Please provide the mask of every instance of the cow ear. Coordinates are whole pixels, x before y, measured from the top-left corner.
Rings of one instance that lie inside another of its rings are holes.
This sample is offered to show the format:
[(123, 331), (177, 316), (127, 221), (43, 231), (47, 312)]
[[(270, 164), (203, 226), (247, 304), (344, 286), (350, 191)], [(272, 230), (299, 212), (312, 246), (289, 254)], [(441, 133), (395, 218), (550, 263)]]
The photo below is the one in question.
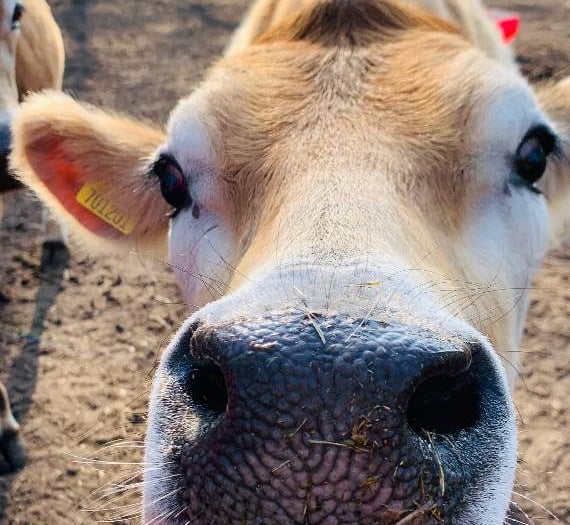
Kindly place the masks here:
[(52, 92), (32, 96), (23, 103), (13, 125), (13, 149), (11, 164), (17, 176), (28, 186), (61, 218), (68, 222), (72, 231), (94, 251), (123, 251), (133, 249), (147, 250), (153, 247), (165, 248), (170, 208), (162, 198), (157, 180), (149, 174), (148, 165), (158, 146), (163, 143), (165, 138), (162, 132), (144, 124), (82, 104), (63, 94)]
[(559, 150), (552, 155), (552, 161), (545, 175), (538, 185), (548, 199), (553, 230), (553, 245), (570, 237), (570, 76), (565, 79), (555, 84), (540, 86), (537, 90), (538, 97), (545, 111), (553, 123), (560, 138)]
[(19, 98), (23, 99), (26, 94), (33, 92), (38, 92), (44, 89), (60, 89), (63, 81), (65, 58), (62, 34), (53, 16), (51, 9), (45, 0), (35, 0), (26, 3), (21, 22), (21, 30), (16, 49), (16, 80), (18, 88)]

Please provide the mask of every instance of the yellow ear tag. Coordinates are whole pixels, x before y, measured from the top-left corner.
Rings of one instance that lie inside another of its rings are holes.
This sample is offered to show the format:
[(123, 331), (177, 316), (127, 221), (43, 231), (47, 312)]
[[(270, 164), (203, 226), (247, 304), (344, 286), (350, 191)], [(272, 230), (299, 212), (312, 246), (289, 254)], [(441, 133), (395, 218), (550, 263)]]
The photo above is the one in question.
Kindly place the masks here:
[(123, 212), (117, 209), (107, 198), (101, 188), (97, 184), (91, 183), (86, 183), (76, 195), (76, 201), (95, 215), (114, 228), (126, 235), (132, 232), (136, 225), (136, 221), (130, 218)]

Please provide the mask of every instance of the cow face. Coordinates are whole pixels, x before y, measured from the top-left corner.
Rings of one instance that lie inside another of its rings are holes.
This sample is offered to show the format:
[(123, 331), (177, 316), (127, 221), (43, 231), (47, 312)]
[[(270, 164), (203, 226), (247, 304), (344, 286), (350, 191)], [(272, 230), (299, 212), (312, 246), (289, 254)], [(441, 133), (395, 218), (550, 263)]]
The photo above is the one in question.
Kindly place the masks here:
[[(178, 464), (148, 476), (147, 503), (167, 494), (150, 483), (167, 472), (184, 476), (167, 489), (183, 488), (183, 495), (149, 508), (151, 519), (179, 506), (202, 524), (216, 518), (228, 522), (353, 524), (396, 523), (404, 519), (421, 523), (503, 523), (516, 463), (514, 419), (504, 369), (497, 354), (513, 362), (526, 309), (526, 292), (548, 241), (548, 208), (539, 186), (550, 156), (555, 157), (559, 137), (523, 80), (500, 67), (448, 31), (410, 30), (396, 38), (330, 48), (323, 36), (295, 26), (301, 37), (284, 42), (280, 30), (213, 70), (204, 87), (173, 111), (166, 145), (159, 150), (152, 172), (161, 183), (163, 198), (175, 208), (170, 229), (170, 258), (190, 304), (211, 303), (191, 317), (165, 356), (155, 384), (146, 462), (155, 465)], [(220, 286), (226, 297), (215, 301)], [(208, 275), (205, 284), (194, 275)]]
[(148, 470), (144, 517), (149, 523), (372, 524), (436, 523), (501, 525), (506, 514), (516, 463), (515, 425), (505, 362), (512, 361), (520, 337), (528, 287), (549, 239), (549, 218), (567, 196), (569, 166), (564, 150), (570, 115), (570, 89), (567, 82), (543, 92), (549, 118), (521, 76), (484, 56), (444, 22), (388, 2), (318, 2), (272, 28), (243, 50), (221, 61), (195, 93), (173, 110), (166, 137), (149, 127), (78, 104), (59, 94), (32, 98), (17, 123), (15, 161), (25, 181), (72, 222), (91, 246), (143, 249), (169, 235), (169, 255), (187, 302), (196, 308), (164, 355), (153, 389), (146, 454)]

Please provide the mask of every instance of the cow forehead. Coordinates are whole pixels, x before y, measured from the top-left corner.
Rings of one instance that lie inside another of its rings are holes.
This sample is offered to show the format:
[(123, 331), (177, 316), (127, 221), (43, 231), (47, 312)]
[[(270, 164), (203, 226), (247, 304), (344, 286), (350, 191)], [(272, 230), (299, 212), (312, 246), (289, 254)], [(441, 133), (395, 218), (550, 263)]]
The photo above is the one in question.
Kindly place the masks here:
[[(463, 208), (464, 171), (461, 164), (473, 132), (481, 133), (481, 114), (501, 106), (521, 106), (511, 113), (524, 121), (525, 111), (534, 111), (534, 102), (524, 82), (514, 73), (503, 69), (455, 34), (419, 31), (411, 31), (397, 40), (359, 48), (326, 47), (310, 42), (272, 42), (253, 46), (240, 55), (229, 58), (217, 65), (199, 91), (180, 104), (171, 117), (169, 146), (182, 162), (198, 157), (215, 159), (216, 171), (228, 186), (241, 213), (263, 196), (283, 192), (283, 185), (295, 186), (299, 192), (313, 175), (343, 171), (353, 180), (356, 173), (370, 192), (383, 191), (388, 184), (407, 193), (413, 180), (414, 195), (438, 199), (439, 207), (459, 211)], [(499, 110), (494, 120), (502, 118)]]

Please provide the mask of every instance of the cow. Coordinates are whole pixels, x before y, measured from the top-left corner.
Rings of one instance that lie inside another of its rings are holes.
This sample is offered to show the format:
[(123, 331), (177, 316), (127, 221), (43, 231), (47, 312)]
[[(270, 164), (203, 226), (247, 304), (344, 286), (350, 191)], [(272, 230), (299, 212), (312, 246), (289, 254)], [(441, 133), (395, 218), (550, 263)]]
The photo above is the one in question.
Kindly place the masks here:
[[(18, 104), (28, 94), (46, 89), (61, 89), (64, 75), (65, 58), (62, 34), (53, 16), (50, 8), (45, 0), (29, 0), (25, 3), (12, 0), (3, 0), (0, 4), (0, 13), (2, 21), (1, 35), (3, 59), (0, 73), (2, 80), (0, 91), (0, 198), (2, 193), (22, 187), (21, 183), (12, 176), (8, 168), (8, 157), (11, 150), (11, 122), (18, 109)], [(46, 226), (46, 243), (65, 244), (65, 232), (51, 219), (45, 214), (44, 219)], [(0, 217), (2, 212), (0, 199)]]
[[(18, 104), (27, 94), (45, 89), (61, 89), (64, 70), (64, 51), (62, 35), (45, 0), (28, 0), (24, 3), (13, 0), (1, 0), (0, 5), (0, 220), (2, 216), (2, 193), (23, 187), (20, 182), (11, 175), (8, 166), (8, 159), (11, 149), (11, 123), (18, 110)], [(19, 426), (13, 416), (5, 387), (0, 382), (0, 457), (4, 456), (12, 470), (20, 468), (25, 460), (19, 434)], [(65, 233), (56, 222), (44, 213), (43, 219), (46, 232), (45, 243), (52, 249), (59, 249), (65, 242)]]
[(191, 313), (161, 358), (151, 395), (145, 453), (144, 523), (165, 525), (222, 524), (402, 525), (407, 524), (502, 525), (508, 511), (518, 455), (512, 393), (531, 281), (549, 245), (568, 221), (570, 181), (570, 79), (533, 88), (524, 80), (478, 1), (400, 2), (393, 0), (260, 0), (254, 3), (225, 53), (195, 90), (172, 110), (166, 131), (53, 93), (33, 96), (24, 104), (15, 124), (12, 162), (22, 181), (36, 192), (92, 252), (166, 252)]

